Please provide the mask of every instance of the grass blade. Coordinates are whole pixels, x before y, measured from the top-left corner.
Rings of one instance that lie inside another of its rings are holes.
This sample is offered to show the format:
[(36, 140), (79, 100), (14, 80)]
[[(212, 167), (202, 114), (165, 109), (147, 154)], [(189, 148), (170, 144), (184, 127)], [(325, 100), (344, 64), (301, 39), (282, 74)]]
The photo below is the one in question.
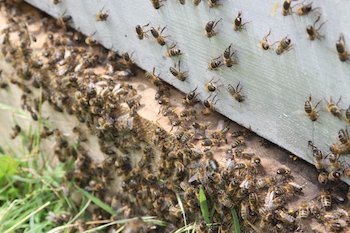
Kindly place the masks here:
[(240, 228), (239, 220), (236, 210), (233, 208), (232, 207), (231, 212), (233, 220), (234, 229), (234, 233), (241, 233)]
[(183, 204), (181, 200), (180, 196), (177, 192), (176, 194), (177, 200), (183, 216), (183, 219), (185, 227), (187, 227), (186, 214), (184, 209)]
[(86, 197), (92, 201), (93, 203), (99, 207), (112, 215), (116, 215), (116, 211), (110, 206), (108, 205), (98, 198), (82, 189), (76, 186), (79, 191)]
[(201, 211), (204, 221), (208, 224), (210, 224), (210, 218), (208, 204), (206, 196), (202, 186), (200, 186), (199, 195), (199, 202)]

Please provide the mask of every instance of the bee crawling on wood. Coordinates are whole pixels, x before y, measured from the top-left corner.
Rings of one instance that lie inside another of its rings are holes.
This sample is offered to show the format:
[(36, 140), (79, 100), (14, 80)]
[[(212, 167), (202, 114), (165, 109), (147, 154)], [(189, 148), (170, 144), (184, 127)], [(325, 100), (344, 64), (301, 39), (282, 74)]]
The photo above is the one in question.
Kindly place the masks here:
[(332, 97), (330, 97), (330, 101), (325, 100), (327, 104), (326, 108), (332, 115), (336, 117), (341, 118), (341, 111), (344, 110), (340, 108), (339, 105), (338, 105), (341, 100), (341, 96), (339, 99), (336, 103), (334, 102), (333, 101)]
[(292, 10), (291, 3), (293, 1), (297, 1), (295, 0), (286, 0), (283, 2), (282, 11), (282, 15), (285, 16), (290, 15), (292, 14)]
[(305, 4), (301, 4), (301, 6), (297, 9), (296, 13), (300, 16), (304, 16), (309, 14), (312, 11), (319, 8), (320, 7), (313, 8), (312, 6), (313, 2), (310, 2), (310, 3), (303, 5)]
[(109, 13), (102, 8), (100, 11), (99, 10), (95, 17), (96, 21), (106, 21), (109, 16)]
[(169, 70), (171, 74), (179, 80), (181, 81), (185, 81), (188, 76), (188, 72), (186, 71), (181, 71), (180, 66), (180, 61), (179, 59), (178, 65), (178, 69), (176, 69), (176, 65), (175, 63), (174, 67), (170, 67)]
[(271, 28), (268, 33), (268, 34), (265, 35), (262, 39), (261, 41), (260, 39), (259, 45), (262, 49), (267, 50), (270, 48), (270, 45), (267, 39), (268, 37), (269, 35), (270, 37), (271, 32)]
[(221, 54), (220, 56), (211, 60), (208, 65), (208, 70), (215, 70), (224, 64), (223, 63), (221, 60)]
[(241, 30), (245, 29), (245, 25), (249, 23), (250, 23), (250, 21), (248, 22), (242, 23), (242, 11), (239, 11), (237, 16), (234, 21), (234, 31), (243, 31)]
[(345, 42), (344, 35), (341, 33), (339, 37), (339, 38), (336, 43), (336, 47), (339, 59), (340, 59), (340, 61), (344, 62), (348, 60), (349, 58), (348, 52), (347, 51), (345, 47)]
[(241, 94), (243, 86), (239, 84), (241, 83), (239, 82), (235, 88), (230, 84), (228, 84), (228, 91), (233, 98), (237, 101), (239, 102), (243, 102), (245, 100), (245, 96)]
[(320, 40), (321, 39), (325, 37), (321, 35), (320, 35), (319, 31), (321, 28), (326, 22), (321, 23), (319, 27), (317, 28), (315, 28), (316, 23), (320, 20), (321, 16), (318, 16), (314, 23), (312, 24), (314, 25), (309, 25), (306, 29), (307, 35), (308, 33), (308, 37), (310, 40), (314, 40), (316, 39)]
[(348, 132), (347, 128), (343, 129), (340, 129), (338, 133), (338, 135), (339, 143), (335, 143), (331, 145), (330, 150), (330, 151), (336, 155), (341, 155), (350, 153), (350, 136)]
[(198, 6), (200, 4), (201, 0), (194, 0), (192, 1), (195, 6)]
[(311, 121), (316, 121), (318, 119), (319, 115), (317, 110), (316, 110), (318, 105), (321, 103), (321, 99), (313, 108), (311, 103), (312, 99), (311, 94), (308, 99), (305, 101), (304, 106), (304, 110)]
[(161, 3), (162, 2), (165, 0), (150, 0), (152, 4), (152, 6), (156, 9), (158, 9), (163, 6)]
[(66, 29), (67, 27), (67, 25), (68, 21), (72, 20), (72, 17), (69, 15), (65, 15), (67, 11), (66, 11), (58, 18), (57, 18), (56, 22), (57, 26), (62, 27), (60, 28)]
[(215, 84), (219, 82), (219, 80), (213, 81), (214, 79), (213, 77), (210, 81), (205, 84), (205, 90), (209, 92), (213, 92), (217, 90), (217, 86)]
[(208, 0), (208, 3), (207, 1), (209, 8), (213, 8), (218, 6), (222, 4), (217, 3), (220, 1), (218, 0)]
[(291, 38), (290, 40), (287, 36), (283, 38), (282, 39), (282, 40), (274, 43), (277, 43), (277, 47), (276, 47), (275, 51), (277, 55), (281, 55), (283, 52), (288, 51), (291, 49), (292, 49), (291, 40)]
[(186, 94), (186, 96), (184, 98), (183, 103), (186, 104), (190, 105), (198, 102), (197, 98), (196, 98), (199, 94), (194, 91), (196, 91), (198, 87), (195, 88), (195, 89)]
[(180, 49), (176, 48), (177, 43), (176, 45), (176, 43), (172, 45), (167, 49), (166, 54), (166, 56), (171, 57), (173, 57), (178, 56), (182, 54)]
[(147, 32), (150, 30), (144, 31), (145, 28), (149, 26), (150, 23), (147, 24), (142, 26), (138, 25), (135, 26), (135, 30), (137, 34), (138, 39), (142, 40), (144, 37), (148, 38)]
[(163, 27), (160, 31), (160, 27), (159, 26), (156, 30), (153, 26), (151, 29), (151, 33), (155, 39), (156, 39), (158, 44), (162, 46), (164, 46), (166, 43), (165, 38), (168, 36), (163, 36), (162, 33), (165, 29), (168, 26)]
[(217, 95), (216, 95), (210, 100), (211, 95), (209, 95), (209, 96), (205, 101), (204, 99), (203, 104), (204, 108), (202, 112), (204, 115), (208, 115), (209, 114), (213, 111), (215, 111), (215, 104), (221, 99), (216, 99)]
[(181, 5), (185, 5), (185, 0), (179, 0), (179, 1)]
[(231, 48), (232, 44), (230, 44), (229, 47), (226, 48), (223, 54), (224, 62), (224, 63), (227, 67), (231, 67), (234, 65), (232, 64), (237, 64), (237, 61), (235, 57), (233, 57), (235, 54), (235, 50), (234, 52), (233, 50), (231, 54)]
[(345, 114), (346, 121), (350, 124), (350, 104), (349, 107), (346, 109)]
[(214, 30), (216, 26), (222, 19), (221, 17), (219, 20), (209, 21), (205, 26), (205, 35), (209, 38), (210, 38), (216, 35), (218, 33)]

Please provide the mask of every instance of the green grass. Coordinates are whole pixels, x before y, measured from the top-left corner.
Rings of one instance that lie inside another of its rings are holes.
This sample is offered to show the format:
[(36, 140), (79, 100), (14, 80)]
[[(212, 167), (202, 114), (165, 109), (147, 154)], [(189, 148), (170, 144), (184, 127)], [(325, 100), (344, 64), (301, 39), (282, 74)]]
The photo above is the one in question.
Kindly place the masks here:
[(202, 186), (200, 186), (199, 193), (199, 202), (202, 215), (203, 218), (207, 225), (211, 223), (209, 211), (208, 203), (204, 190)]
[(233, 219), (233, 225), (234, 229), (233, 227), (234, 231), (232, 232), (237, 233), (241, 233), (240, 228), (239, 219), (236, 211), (233, 207), (231, 210), (231, 214)]

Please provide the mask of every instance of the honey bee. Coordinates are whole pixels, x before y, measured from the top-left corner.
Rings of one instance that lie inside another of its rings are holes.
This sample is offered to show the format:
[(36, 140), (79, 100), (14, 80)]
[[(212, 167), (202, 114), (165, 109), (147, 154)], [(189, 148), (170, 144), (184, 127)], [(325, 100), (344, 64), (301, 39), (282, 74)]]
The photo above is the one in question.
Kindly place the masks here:
[(346, 109), (345, 114), (346, 121), (350, 124), (350, 104), (349, 107)]
[(181, 71), (180, 66), (180, 61), (179, 59), (178, 66), (178, 70), (176, 69), (176, 65), (175, 63), (174, 67), (170, 67), (169, 70), (171, 74), (179, 80), (181, 81), (185, 81), (188, 76), (188, 72), (186, 71)]
[(97, 21), (106, 21), (109, 15), (110, 14), (106, 11), (103, 10), (105, 9), (102, 9), (96, 14), (95, 19)]
[(180, 4), (185, 5), (185, 0), (179, 0)]
[(259, 200), (258, 199), (258, 195), (255, 193), (253, 192), (249, 194), (248, 197), (249, 206), (252, 211), (257, 212), (258, 210), (258, 204)]
[(156, 9), (158, 9), (163, 6), (163, 5), (160, 3), (164, 1), (162, 0), (150, 0), (152, 4), (152, 6)]
[(17, 123), (13, 128), (12, 126), (12, 131), (13, 131), (11, 135), (10, 134), (11, 139), (15, 139), (20, 133), (21, 132), (21, 128)]
[(294, 0), (285, 0), (283, 3), (282, 11), (282, 15), (285, 16), (290, 15), (292, 12), (291, 2)]
[(231, 84), (228, 84), (228, 91), (233, 98), (238, 102), (242, 102), (244, 101), (246, 97), (241, 93), (242, 91), (243, 86), (240, 85), (240, 82), (239, 82), (236, 87), (235, 89)]
[(214, 92), (218, 89), (217, 88), (215, 84), (220, 80), (213, 81), (214, 78), (213, 77), (210, 81), (205, 84), (205, 90), (209, 92)]
[(210, 114), (213, 111), (215, 111), (215, 104), (221, 99), (216, 99), (216, 100), (214, 99), (218, 96), (216, 95), (211, 99), (213, 100), (210, 100), (211, 94), (207, 99), (203, 101), (204, 110), (201, 112), (205, 115), (206, 115)]
[(342, 230), (348, 229), (348, 223), (343, 219), (337, 218), (339, 219), (333, 219), (329, 221), (328, 221), (324, 224), (327, 225), (329, 228), (331, 232), (345, 232)]
[(335, 143), (330, 147), (330, 151), (335, 154), (338, 155), (346, 154), (350, 153), (350, 137), (347, 129), (342, 129), (338, 131), (338, 136), (340, 143)]
[(209, 8), (213, 8), (218, 6), (222, 4), (219, 4), (218, 1), (220, 0), (208, 0), (208, 3), (207, 1)]
[(155, 68), (154, 66), (152, 73), (148, 72), (145, 73), (145, 78), (147, 79), (157, 86), (157, 83), (158, 85), (161, 81), (158, 73), (158, 75), (155, 74)]
[(329, 210), (330, 210), (332, 206), (332, 202), (331, 193), (330, 195), (329, 191), (322, 191), (321, 193), (320, 191), (319, 200), (320, 201), (322, 208), (323, 208), (328, 211)]
[(260, 40), (259, 44), (262, 49), (267, 50), (270, 48), (270, 45), (267, 39), (268, 37), (269, 35), (270, 37), (271, 32), (271, 28), (268, 33), (268, 34), (265, 35), (262, 39), (263, 40)]
[(316, 23), (320, 20), (321, 16), (318, 16), (314, 23), (312, 24), (314, 25), (309, 25), (306, 29), (307, 35), (308, 33), (308, 37), (310, 40), (314, 40), (316, 39), (320, 40), (320, 39), (325, 37), (321, 35), (320, 35), (319, 31), (321, 28), (325, 23), (326, 22), (321, 23), (319, 27), (316, 29), (315, 27)]
[(290, 39), (286, 36), (287, 37), (282, 38), (282, 40), (277, 42), (277, 46), (275, 51), (277, 55), (281, 55), (283, 52), (288, 51), (291, 49), (292, 49), (291, 40), (292, 39)]
[(311, 94), (306, 102), (305, 100), (304, 107), (304, 109), (307, 115), (311, 121), (316, 121), (318, 119), (319, 115), (317, 110), (316, 110), (318, 105), (321, 103), (321, 99), (313, 108), (311, 103), (312, 99)]
[(344, 35), (341, 33), (339, 37), (339, 38), (336, 43), (336, 47), (339, 59), (340, 59), (340, 61), (344, 62), (348, 60), (349, 58), (348, 52), (346, 50), (345, 46), (345, 42)]
[(331, 181), (339, 181), (342, 174), (338, 171), (333, 171), (329, 172), (328, 176), (328, 180)]
[(63, 16), (58, 17), (56, 21), (57, 26), (62, 27), (60, 28), (66, 29), (67, 27), (67, 23), (73, 18), (69, 15), (65, 15), (66, 11), (61, 15)]
[(250, 22), (246, 22), (242, 24), (242, 11), (239, 11), (237, 16), (234, 21), (234, 31), (242, 31), (244, 29), (245, 31), (245, 25), (249, 23)]
[(53, 4), (57, 5), (58, 4), (62, 1), (60, 0), (53, 0)]
[(341, 113), (342, 109), (338, 105), (341, 100), (341, 96), (339, 99), (336, 103), (334, 102), (333, 101), (331, 96), (329, 103), (326, 99), (327, 107), (326, 105), (327, 111), (328, 111), (334, 116), (339, 118), (341, 117)]
[(131, 54), (130, 54), (127, 52), (123, 53), (122, 52), (121, 59), (121, 64), (126, 65), (124, 66), (129, 67), (133, 65), (134, 63), (133, 59), (132, 58), (133, 53)]
[(165, 29), (168, 26), (163, 27), (160, 31), (160, 27), (159, 26), (156, 30), (153, 26), (151, 29), (151, 33), (156, 40), (159, 45), (164, 46), (166, 43), (165, 38), (168, 36), (163, 36), (162, 33)]
[(327, 172), (323, 171), (321, 171), (318, 176), (318, 182), (321, 184), (327, 184), (328, 180), (328, 176)]
[(304, 16), (308, 14), (312, 11), (318, 8), (317, 6), (317, 8), (313, 8), (312, 6), (313, 2), (309, 3), (304, 5), (305, 4), (301, 4), (301, 6), (297, 9), (296, 13), (300, 16)]
[(309, 217), (310, 213), (309, 207), (308, 203), (304, 201), (305, 202), (302, 202), (300, 206), (298, 208), (298, 215), (297, 217), (301, 219), (305, 219)]
[(222, 19), (221, 17), (219, 20), (209, 21), (205, 26), (205, 35), (209, 38), (210, 38), (216, 35), (218, 33), (214, 30), (216, 26)]
[(94, 33), (89, 36), (88, 35), (85, 39), (85, 44), (91, 46), (96, 45), (97, 43), (97, 41), (92, 37), (96, 34), (96, 30)]
[(167, 49), (166, 56), (171, 57), (173, 57), (178, 56), (182, 54), (180, 49), (176, 48), (176, 44), (174, 44), (169, 48)]
[(135, 29), (138, 39), (141, 40), (145, 37), (148, 38), (147, 32), (149, 31), (144, 31), (144, 28), (148, 27), (150, 23), (147, 24), (142, 26), (138, 25), (135, 26)]
[(235, 50), (234, 52), (233, 50), (231, 54), (231, 49), (232, 44), (230, 44), (230, 46), (226, 48), (223, 54), (224, 62), (224, 64), (228, 67), (232, 67), (233, 64), (237, 64), (237, 60), (234, 58), (233, 57), (235, 53)]
[(198, 87), (195, 88), (195, 89), (186, 94), (186, 96), (184, 98), (183, 103), (186, 104), (192, 104), (198, 102), (196, 98), (199, 95), (194, 91), (196, 91)]
[(219, 67), (223, 65), (222, 61), (218, 59), (222, 58), (221, 57), (221, 54), (220, 56), (211, 60), (208, 65), (208, 70), (215, 70), (219, 68)]
[(272, 186), (275, 185), (276, 181), (275, 177), (271, 176), (265, 176), (267, 177), (262, 177), (257, 179), (256, 182), (256, 188), (259, 189), (267, 188)]
[(282, 210), (276, 210), (275, 212), (276, 216), (276, 220), (277, 219), (283, 222), (284, 223), (290, 224), (294, 223), (296, 219), (294, 218), (296, 217), (294, 217), (288, 213)]
[(291, 170), (286, 166), (284, 165), (280, 167), (279, 167), (276, 172), (277, 175), (287, 176), (291, 174)]
[(201, 0), (194, 0), (192, 1), (195, 6), (198, 6), (200, 4)]

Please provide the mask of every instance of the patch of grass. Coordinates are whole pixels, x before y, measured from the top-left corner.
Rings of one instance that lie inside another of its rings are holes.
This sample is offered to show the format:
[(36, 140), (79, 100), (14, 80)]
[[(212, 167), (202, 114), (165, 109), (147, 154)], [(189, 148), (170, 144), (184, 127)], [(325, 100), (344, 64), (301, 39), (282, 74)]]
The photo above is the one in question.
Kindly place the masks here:
[(231, 210), (231, 214), (233, 219), (233, 223), (234, 229), (233, 227), (234, 231), (232, 232), (237, 233), (241, 233), (240, 228), (239, 219), (236, 211), (235, 208), (232, 208)]
[(207, 225), (211, 223), (209, 211), (208, 203), (204, 190), (202, 186), (200, 186), (199, 193), (199, 202), (202, 215), (203, 218)]
[(183, 216), (184, 226), (186, 229), (187, 225), (186, 214), (184, 208), (183, 203), (182, 203), (180, 195), (177, 193), (176, 194), (177, 200)]

